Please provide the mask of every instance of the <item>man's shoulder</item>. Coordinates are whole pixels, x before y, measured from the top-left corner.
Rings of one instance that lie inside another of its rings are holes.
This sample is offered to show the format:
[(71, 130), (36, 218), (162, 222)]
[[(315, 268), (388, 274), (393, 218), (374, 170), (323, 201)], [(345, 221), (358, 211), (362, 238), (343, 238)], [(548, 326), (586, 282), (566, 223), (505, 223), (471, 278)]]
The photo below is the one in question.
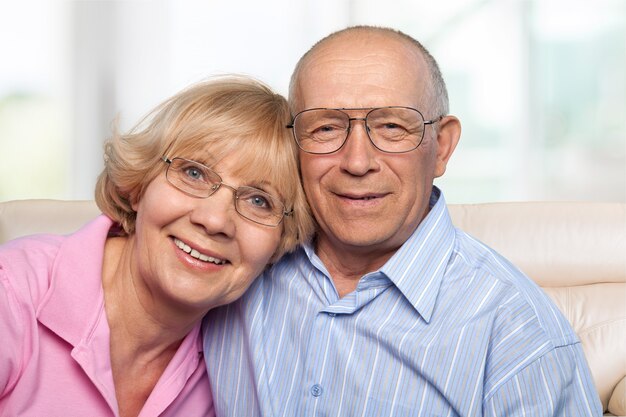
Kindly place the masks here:
[(555, 345), (573, 343), (577, 341), (576, 335), (558, 308), (545, 292), (528, 276), (510, 261), (495, 250), (468, 234), (457, 229), (456, 245), (453, 254), (454, 262), (460, 263), (466, 268), (473, 271), (483, 281), (491, 281), (500, 288), (499, 314), (517, 314), (516, 309), (527, 309), (528, 313), (536, 317), (536, 323), (545, 333), (546, 337), (552, 339)]
[(452, 253), (451, 264), (456, 265), (481, 276), (485, 279), (493, 280), (499, 283), (502, 287), (506, 287), (509, 293), (522, 293), (532, 298), (539, 296), (543, 293), (532, 279), (505, 257), (495, 250), (462, 230), (456, 229), (455, 245)]

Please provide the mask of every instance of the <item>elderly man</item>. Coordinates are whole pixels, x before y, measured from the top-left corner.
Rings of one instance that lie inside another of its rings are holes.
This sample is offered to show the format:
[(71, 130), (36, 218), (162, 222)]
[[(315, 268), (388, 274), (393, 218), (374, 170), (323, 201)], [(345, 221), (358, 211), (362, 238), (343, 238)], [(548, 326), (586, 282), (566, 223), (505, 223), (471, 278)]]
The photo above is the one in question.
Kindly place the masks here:
[(290, 87), (294, 137), (300, 148), (301, 178), (318, 227), (314, 241), (279, 262), (255, 283), (240, 301), (209, 313), (204, 339), (205, 355), (218, 416), (597, 416), (602, 411), (579, 341), (568, 323), (538, 287), (501, 256), (452, 226), (441, 191), (433, 186), (433, 179), (442, 175), (460, 137), (460, 122), (448, 113), (446, 88), (435, 60), (417, 41), (402, 33), (386, 28), (354, 27), (333, 34), (316, 44), (297, 64)]

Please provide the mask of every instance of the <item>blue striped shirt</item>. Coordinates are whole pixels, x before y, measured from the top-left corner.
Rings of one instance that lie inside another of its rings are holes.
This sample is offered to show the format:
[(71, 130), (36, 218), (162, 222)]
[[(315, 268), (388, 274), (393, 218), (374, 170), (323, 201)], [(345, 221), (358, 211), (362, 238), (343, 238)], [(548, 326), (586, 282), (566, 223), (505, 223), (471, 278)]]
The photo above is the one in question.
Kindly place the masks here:
[(309, 245), (286, 257), (256, 281), (240, 301), (211, 311), (206, 318), (204, 332), (205, 356), (218, 416), (458, 416), (601, 416), (601, 406), (579, 340), (567, 321), (542, 290), (500, 255), (453, 226), (442, 195), (434, 187), (430, 213), (393, 257), (380, 270), (363, 275), (355, 291), (340, 299), (327, 270)]

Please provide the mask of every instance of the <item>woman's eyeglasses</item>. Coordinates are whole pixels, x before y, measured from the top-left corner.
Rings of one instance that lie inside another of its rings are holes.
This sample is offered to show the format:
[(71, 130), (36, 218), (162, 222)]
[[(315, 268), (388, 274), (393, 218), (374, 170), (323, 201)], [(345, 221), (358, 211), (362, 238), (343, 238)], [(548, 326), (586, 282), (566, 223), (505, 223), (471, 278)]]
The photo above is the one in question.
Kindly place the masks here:
[(257, 188), (246, 186), (235, 187), (224, 183), (217, 173), (199, 162), (177, 157), (170, 159), (164, 156), (161, 160), (167, 164), (166, 177), (169, 183), (181, 191), (192, 196), (200, 198), (208, 198), (216, 192), (223, 186), (230, 189), (234, 192), (234, 202), (236, 211), (245, 218), (259, 224), (274, 227), (279, 225), (284, 217), (292, 214), (293, 210), (287, 211), (281, 200), (277, 197)]

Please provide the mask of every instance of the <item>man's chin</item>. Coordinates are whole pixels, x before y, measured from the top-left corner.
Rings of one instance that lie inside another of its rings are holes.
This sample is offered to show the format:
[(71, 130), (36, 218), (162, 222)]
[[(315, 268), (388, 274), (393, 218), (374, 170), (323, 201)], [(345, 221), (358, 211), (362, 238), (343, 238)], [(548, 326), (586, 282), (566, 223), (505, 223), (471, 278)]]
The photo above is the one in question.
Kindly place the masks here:
[(322, 232), (320, 238), (328, 241), (331, 247), (335, 247), (339, 250), (343, 249), (356, 253), (378, 251), (376, 250), (385, 251), (393, 246), (397, 247), (401, 246), (401, 242), (394, 245), (394, 241), (403, 239), (395, 239), (400, 231), (387, 225), (383, 222), (369, 221), (357, 221), (351, 220), (344, 223), (325, 232)]

